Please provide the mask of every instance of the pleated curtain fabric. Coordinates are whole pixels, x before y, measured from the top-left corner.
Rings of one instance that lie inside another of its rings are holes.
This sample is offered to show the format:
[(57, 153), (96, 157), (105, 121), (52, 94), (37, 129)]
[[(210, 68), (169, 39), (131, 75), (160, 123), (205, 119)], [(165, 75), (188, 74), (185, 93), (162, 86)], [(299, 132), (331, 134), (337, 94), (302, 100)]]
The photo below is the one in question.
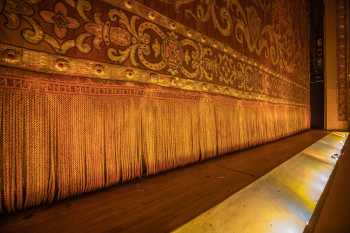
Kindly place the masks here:
[(123, 96), (80, 95), (43, 92), (36, 90), (19, 90), (2, 88), (0, 92), (0, 112), (1, 126), (0, 157), (1, 211), (11, 212), (95, 190), (142, 176), (189, 164), (274, 140), (292, 134), (309, 127), (309, 111), (300, 107), (262, 102), (258, 103), (246, 100), (240, 100), (222, 96), (211, 97), (198, 95), (196, 99), (184, 99)]
[(198, 1), (194, 0), (177, 1), (165, 0), (7, 0), (0, 3), (0, 213), (8, 213), (60, 200), (163, 171), (231, 153), (235, 151), (272, 141), (310, 128), (309, 99), (309, 0), (267, 0)]

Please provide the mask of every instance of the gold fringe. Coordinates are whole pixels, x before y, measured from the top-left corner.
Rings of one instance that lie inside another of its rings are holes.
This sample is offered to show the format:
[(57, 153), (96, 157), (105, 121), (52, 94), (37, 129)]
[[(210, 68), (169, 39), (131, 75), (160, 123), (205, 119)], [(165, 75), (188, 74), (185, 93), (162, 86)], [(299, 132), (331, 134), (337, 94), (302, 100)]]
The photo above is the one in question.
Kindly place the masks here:
[(32, 206), (39, 205), (126, 181), (140, 176), (153, 174), (176, 167), (196, 162), (267, 142), (292, 134), (309, 127), (309, 111), (307, 107), (293, 106), (233, 99), (234, 98), (203, 95), (201, 99), (185, 99), (121, 96), (77, 95), (3, 89), (0, 93), (0, 198), (0, 212), (11, 212)]

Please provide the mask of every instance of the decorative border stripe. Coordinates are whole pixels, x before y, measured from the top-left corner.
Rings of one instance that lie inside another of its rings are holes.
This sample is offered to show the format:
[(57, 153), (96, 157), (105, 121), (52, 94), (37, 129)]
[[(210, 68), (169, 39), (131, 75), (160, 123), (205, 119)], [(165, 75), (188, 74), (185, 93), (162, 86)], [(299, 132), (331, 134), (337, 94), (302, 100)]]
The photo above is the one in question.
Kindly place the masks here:
[(185, 79), (175, 78), (170, 75), (161, 74), (146, 70), (128, 67), (106, 63), (101, 63), (75, 58), (35, 51), (3, 44), (0, 43), (0, 65), (8, 66), (36, 72), (42, 72), (48, 74), (56, 74), (72, 76), (78, 76), (88, 78), (103, 79), (154, 84), (165, 87), (177, 88), (188, 91), (196, 91), (229, 96), (249, 100), (256, 100), (274, 103), (298, 105), (299, 106), (306, 106), (307, 104), (277, 97), (273, 97), (252, 92), (243, 91), (228, 87), (210, 83)]

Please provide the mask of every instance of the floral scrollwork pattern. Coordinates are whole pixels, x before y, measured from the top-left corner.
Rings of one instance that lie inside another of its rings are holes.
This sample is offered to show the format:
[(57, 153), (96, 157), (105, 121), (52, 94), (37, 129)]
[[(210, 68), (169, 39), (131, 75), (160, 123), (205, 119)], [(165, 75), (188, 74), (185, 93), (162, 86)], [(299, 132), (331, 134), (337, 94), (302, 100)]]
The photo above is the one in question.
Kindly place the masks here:
[[(169, 28), (163, 26), (164, 20), (170, 20), (159, 13), (139, 4), (138, 9), (144, 9), (136, 12), (136, 1), (131, 4), (129, 0), (123, 4), (118, 2), (112, 6), (103, 1), (85, 0), (58, 0), (54, 1), (36, 0), (5, 0), (0, 3), (0, 21), (5, 33), (24, 40), (30, 48), (66, 56), (92, 60), (104, 63), (109, 63), (138, 69), (149, 70), (155, 73), (172, 76), (177, 80), (191, 80), (200, 82), (190, 84), (200, 86), (204, 91), (207, 87), (203, 83), (222, 85), (222, 93), (225, 94), (225, 86), (240, 91), (253, 92), (259, 95), (274, 96), (300, 103), (306, 103), (308, 90), (306, 81), (292, 80), (288, 76), (279, 75), (262, 67), (257, 61), (261, 58), (287, 74), (294, 74), (298, 67), (303, 66), (303, 51), (298, 51), (301, 45), (291, 31), (284, 32), (276, 29), (290, 28), (291, 19), (277, 20), (273, 17), (279, 17), (276, 12), (284, 5), (288, 5), (285, 0), (280, 4), (263, 0), (251, 0), (252, 4), (243, 4), (238, 0), (230, 0), (219, 3), (215, 0), (207, 0), (195, 1), (191, 0), (177, 1), (158, 0), (164, 4), (175, 4), (175, 11), (179, 12), (184, 8), (183, 15), (198, 24), (212, 22), (214, 29), (218, 31), (223, 38), (227, 37), (234, 40), (237, 45), (246, 46), (249, 53), (253, 53), (258, 56), (251, 59), (237, 53), (233, 49), (194, 30), (189, 29), (184, 33), (179, 33), (181, 26), (175, 21), (168, 21)], [(272, 24), (266, 25), (264, 17), (268, 17), (269, 13), (273, 11)], [(0, 39), (0, 41), (11, 45), (11, 41)], [(103, 68), (97, 68), (98, 73), (103, 73)], [(187, 8), (187, 4), (192, 4), (193, 8)], [(134, 81), (138, 76), (132, 75)]]
[(43, 18), (45, 22), (49, 23), (54, 25), (54, 30), (55, 34), (58, 38), (63, 39), (66, 35), (68, 29), (75, 29), (79, 27), (80, 26), (79, 22), (75, 19), (68, 16), (67, 15), (67, 9), (65, 5), (61, 2), (57, 2), (55, 6), (53, 11), (50, 11), (44, 10), (40, 12), (41, 17)]

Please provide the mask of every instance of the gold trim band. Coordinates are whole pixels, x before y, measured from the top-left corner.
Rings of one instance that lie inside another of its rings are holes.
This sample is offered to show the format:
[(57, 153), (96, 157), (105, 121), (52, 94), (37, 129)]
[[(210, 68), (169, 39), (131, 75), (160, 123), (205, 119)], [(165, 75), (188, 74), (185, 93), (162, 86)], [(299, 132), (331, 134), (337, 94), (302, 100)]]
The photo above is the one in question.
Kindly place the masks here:
[(50, 74), (56, 74), (72, 76), (78, 76), (87, 78), (104, 79), (154, 84), (165, 87), (170, 87), (190, 91), (196, 91), (230, 96), (242, 99), (256, 100), (274, 103), (295, 105), (300, 106), (306, 106), (306, 104), (284, 99), (271, 97), (266, 95), (242, 91), (232, 88), (215, 84), (174, 77), (170, 75), (161, 74), (146, 70), (105, 63), (101, 63), (87, 60), (40, 52), (3, 44), (0, 43), (0, 65), (8, 66), (38, 72)]

